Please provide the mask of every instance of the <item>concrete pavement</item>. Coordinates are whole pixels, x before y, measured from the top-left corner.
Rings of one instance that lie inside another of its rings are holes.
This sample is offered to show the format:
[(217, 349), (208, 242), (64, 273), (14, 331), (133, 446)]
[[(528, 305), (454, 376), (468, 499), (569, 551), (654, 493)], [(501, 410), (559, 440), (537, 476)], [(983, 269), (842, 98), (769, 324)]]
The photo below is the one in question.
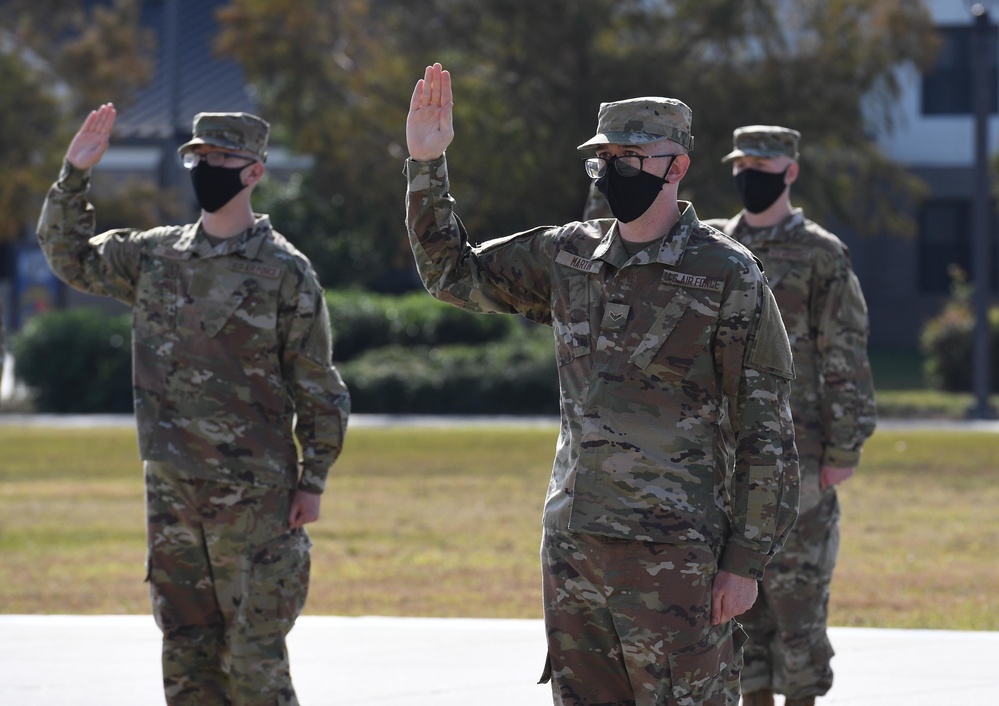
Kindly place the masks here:
[[(305, 706), (409, 705), (415, 706), (546, 706), (552, 703), (548, 688), (536, 684), (544, 658), (544, 632), (541, 620), (521, 620), (306, 616), (301, 618), (289, 638), (293, 674), (301, 703)], [(0, 704), (7, 706), (161, 706), (158, 628), (149, 616), (84, 616), (0, 615)], [(999, 632), (976, 632), (831, 628), (831, 638), (835, 648), (836, 686), (818, 706), (987, 706), (999, 703)]]
[[(543, 661), (544, 635), (540, 620), (511, 620), (304, 616), (288, 639), (295, 679), (301, 702), (311, 706), (398, 704), (417, 706), (542, 706), (551, 703), (547, 687), (535, 685)], [(151, 618), (142, 616), (7, 616), (0, 616), (0, 703), (21, 706), (140, 706), (163, 703), (159, 681), (159, 633)], [(831, 636), (836, 649), (837, 686), (819, 705), (850, 704), (856, 706), (936, 706), (999, 704), (999, 633), (832, 628)]]
[[(502, 415), (485, 415), (463, 416), (400, 414), (351, 414), (349, 424), (351, 428), (397, 426), (410, 427), (414, 426), (429, 427), (503, 425), (512, 426), (550, 426), (557, 429), (560, 420), (556, 416)], [(25, 426), (79, 428), (96, 427), (135, 427), (134, 415), (127, 414), (99, 414), (77, 415), (0, 413), (0, 426)], [(877, 431), (973, 431), (999, 433), (999, 420), (906, 419), (879, 419)]]

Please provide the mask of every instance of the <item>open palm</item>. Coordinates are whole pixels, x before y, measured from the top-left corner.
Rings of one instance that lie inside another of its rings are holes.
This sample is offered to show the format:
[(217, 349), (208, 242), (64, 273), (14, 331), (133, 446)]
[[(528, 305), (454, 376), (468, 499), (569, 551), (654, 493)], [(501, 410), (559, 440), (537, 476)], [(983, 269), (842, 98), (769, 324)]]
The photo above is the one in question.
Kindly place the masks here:
[(66, 160), (75, 167), (82, 170), (89, 169), (98, 163), (108, 148), (110, 136), (116, 117), (116, 109), (109, 102), (90, 112), (83, 124), (74, 137), (66, 154)]
[(419, 80), (415, 86), (407, 119), (407, 144), (411, 158), (418, 161), (431, 161), (441, 156), (454, 137), (452, 118), (453, 99), (449, 72), (442, 69), (441, 64), (437, 63), (426, 68), (424, 79)]

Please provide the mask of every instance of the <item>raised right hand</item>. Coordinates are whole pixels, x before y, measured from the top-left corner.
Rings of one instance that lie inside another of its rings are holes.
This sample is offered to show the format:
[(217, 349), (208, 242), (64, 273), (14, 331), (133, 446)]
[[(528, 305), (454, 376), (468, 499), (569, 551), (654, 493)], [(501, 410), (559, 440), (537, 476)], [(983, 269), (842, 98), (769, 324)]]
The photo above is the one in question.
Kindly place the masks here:
[(116, 116), (116, 110), (112, 104), (106, 103), (90, 113), (74, 137), (66, 154), (66, 160), (76, 168), (82, 170), (90, 169), (100, 161), (109, 146), (109, 139)]
[(417, 161), (431, 161), (440, 157), (454, 137), (452, 118), (453, 101), (450, 74), (438, 63), (426, 68), (424, 78), (418, 81), (413, 92), (409, 113), (407, 117), (407, 144), (411, 158)]

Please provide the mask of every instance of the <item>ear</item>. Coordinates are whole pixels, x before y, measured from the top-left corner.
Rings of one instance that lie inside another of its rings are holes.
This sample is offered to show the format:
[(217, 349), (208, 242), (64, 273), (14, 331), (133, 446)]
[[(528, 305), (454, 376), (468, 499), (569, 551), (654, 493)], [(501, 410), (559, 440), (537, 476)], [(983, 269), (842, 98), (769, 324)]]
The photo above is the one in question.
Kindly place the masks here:
[(683, 179), (689, 168), (691, 161), (689, 155), (681, 153), (673, 161), (666, 175), (671, 184), (676, 184)]
[(264, 164), (258, 161), (247, 166), (246, 170), (243, 175), (243, 180), (246, 186), (253, 186), (261, 180), (265, 171)]
[(800, 173), (800, 167), (798, 161), (793, 161), (788, 165), (785, 177), (785, 185), (791, 185), (796, 181)]

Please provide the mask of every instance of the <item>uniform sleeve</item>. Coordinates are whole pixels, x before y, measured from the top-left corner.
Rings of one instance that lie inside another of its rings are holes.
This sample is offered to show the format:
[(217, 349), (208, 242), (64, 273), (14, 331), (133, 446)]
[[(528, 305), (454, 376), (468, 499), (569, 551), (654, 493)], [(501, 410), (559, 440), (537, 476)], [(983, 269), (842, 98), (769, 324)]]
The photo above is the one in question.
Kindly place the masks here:
[(446, 163), (444, 156), (435, 161), (426, 163), (407, 160), (407, 224), (410, 242), (420, 276), (428, 292), (439, 299), (474, 313), (518, 313), (535, 322), (550, 324), (551, 314), (549, 274), (554, 244), (547, 227), (490, 241), (475, 247), (469, 245), (464, 229), (454, 212), (454, 200), (450, 197)]
[(834, 258), (819, 258), (817, 270), (817, 282), (813, 289), (812, 316), (817, 325), (815, 336), (820, 381), (821, 417), (823, 428), (823, 448), (821, 464), (850, 467), (858, 465), (862, 446), (873, 432), (876, 425), (876, 405), (872, 375), (867, 350), (869, 328), (868, 311), (859, 282), (845, 254), (837, 253)]
[(797, 517), (799, 488), (798, 463), (790, 405), (790, 383), (794, 376), (790, 345), (773, 295), (760, 276), (754, 278), (750, 272), (749, 285), (732, 293), (723, 304), (717, 358), (729, 407), (735, 440), (735, 459), (730, 488), (732, 519), (731, 534), (720, 561), (720, 568), (739, 575), (758, 579), (763, 576), (764, 568), (783, 545)]
[(284, 292), (282, 316), (282, 375), (292, 391), (296, 412), (295, 434), (301, 448), (302, 466), (298, 489), (318, 494), (323, 492), (330, 468), (342, 450), (350, 409), (350, 393), (332, 361), (331, 331), (328, 311), (321, 287), (310, 269), (291, 292)]
[(135, 299), (135, 285), (140, 267), (141, 245), (135, 237), (140, 231), (121, 229), (95, 236), (96, 219), (94, 210), (87, 198), (90, 182), (89, 173), (77, 169), (65, 162), (60, 177), (50, 189), (43, 206), (37, 229), (40, 244), (52, 270), (62, 281), (75, 288), (90, 294), (113, 297), (131, 306)]

